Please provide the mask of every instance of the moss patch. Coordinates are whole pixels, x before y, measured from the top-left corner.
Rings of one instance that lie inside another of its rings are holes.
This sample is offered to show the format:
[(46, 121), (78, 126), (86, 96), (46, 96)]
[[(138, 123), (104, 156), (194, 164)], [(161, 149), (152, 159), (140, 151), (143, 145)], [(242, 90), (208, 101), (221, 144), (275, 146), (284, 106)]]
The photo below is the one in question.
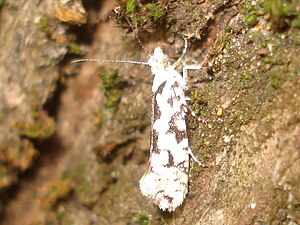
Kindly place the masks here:
[(123, 93), (123, 90), (127, 83), (122, 77), (118, 76), (118, 72), (117, 70), (113, 70), (109, 72), (99, 72), (98, 75), (102, 82), (105, 93), (107, 97), (107, 100), (105, 104), (106, 107), (111, 108), (117, 106), (120, 100)]

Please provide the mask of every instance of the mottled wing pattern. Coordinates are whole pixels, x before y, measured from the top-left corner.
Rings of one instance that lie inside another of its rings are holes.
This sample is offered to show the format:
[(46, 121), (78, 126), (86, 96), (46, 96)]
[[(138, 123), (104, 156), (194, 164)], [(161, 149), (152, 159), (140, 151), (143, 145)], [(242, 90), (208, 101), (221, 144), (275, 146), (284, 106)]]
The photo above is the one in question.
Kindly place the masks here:
[(181, 75), (173, 69), (171, 77), (164, 81), (153, 91), (152, 101), (152, 126), (151, 133), (150, 164), (149, 169), (145, 174), (140, 181), (140, 188), (142, 193), (153, 200), (163, 210), (174, 211), (177, 206), (181, 205), (188, 191), (189, 152), (190, 152), (188, 141), (185, 119), (186, 111), (186, 102), (184, 92), (185, 84), (182, 79)]

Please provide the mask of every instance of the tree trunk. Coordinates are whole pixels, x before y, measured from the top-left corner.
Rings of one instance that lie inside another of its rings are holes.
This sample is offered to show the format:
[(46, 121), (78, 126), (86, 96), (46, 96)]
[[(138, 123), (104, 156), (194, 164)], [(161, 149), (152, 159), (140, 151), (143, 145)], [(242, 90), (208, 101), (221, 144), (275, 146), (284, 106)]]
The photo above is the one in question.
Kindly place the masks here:
[[(0, 183), (2, 224), (10, 224), (208, 224), (300, 224), (300, 56), (300, 6), (298, 1), (269, 0), (248, 2), (237, 0), (219, 1), (136, 1), (85, 1), (83, 7), (79, 1), (29, 1), (19, 2), (8, 0), (0, 2), (0, 41), (1, 45), (0, 66)], [(184, 45), (184, 37), (188, 42), (188, 50), (184, 58), (183, 63), (201, 65), (202, 69), (188, 72), (188, 87), (189, 105), (196, 115), (189, 113), (186, 119), (190, 146), (194, 155), (204, 163), (206, 167), (200, 167), (190, 159), (189, 192), (182, 205), (171, 213), (161, 211), (139, 192), (139, 180), (147, 169), (149, 160), (152, 74), (150, 68), (144, 65), (134, 65), (127, 63), (70, 63), (74, 58), (97, 58), (105, 60), (130, 60), (146, 62), (154, 48), (160, 46), (173, 64), (180, 56)], [(140, 39), (141, 46), (132, 29)]]

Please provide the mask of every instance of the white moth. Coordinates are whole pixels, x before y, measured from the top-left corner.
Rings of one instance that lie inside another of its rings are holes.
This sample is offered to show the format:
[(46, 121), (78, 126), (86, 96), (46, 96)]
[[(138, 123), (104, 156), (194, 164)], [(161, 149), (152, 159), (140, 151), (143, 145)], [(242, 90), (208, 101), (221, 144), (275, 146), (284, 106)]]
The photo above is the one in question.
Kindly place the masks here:
[(151, 128), (150, 161), (149, 169), (143, 176), (140, 181), (140, 189), (143, 195), (153, 200), (156, 205), (162, 210), (171, 212), (181, 205), (186, 196), (188, 189), (189, 157), (192, 157), (194, 161), (201, 165), (201, 164), (193, 154), (189, 146), (185, 118), (188, 108), (186, 100), (189, 99), (184, 95), (187, 89), (187, 69), (200, 69), (200, 66), (194, 65), (184, 67), (182, 77), (175, 69), (186, 52), (187, 46), (187, 42), (185, 39), (185, 47), (181, 57), (172, 66), (160, 47), (155, 48), (153, 54), (150, 58), (147, 63), (132, 61), (117, 61), (93, 59), (84, 59), (74, 60), (73, 62), (91, 61), (95, 62), (114, 62), (125, 63), (142, 64), (150, 66), (154, 77), (152, 88), (152, 105)]
[[(156, 205), (161, 209), (171, 212), (181, 205), (188, 191), (189, 160), (190, 156), (198, 163), (201, 164), (192, 153), (189, 147), (185, 118), (188, 107), (186, 101), (187, 99), (184, 92), (188, 89), (186, 79), (188, 69), (200, 69), (200, 66), (188, 66), (183, 68), (183, 78), (175, 69), (181, 57), (174, 65), (170, 65), (167, 57), (159, 47), (157, 47), (148, 62), (154, 77), (152, 88), (152, 107), (151, 130), (150, 163), (149, 169), (140, 180), (140, 189), (143, 195), (153, 200)], [(188, 44), (186, 43), (183, 55), (185, 52)]]

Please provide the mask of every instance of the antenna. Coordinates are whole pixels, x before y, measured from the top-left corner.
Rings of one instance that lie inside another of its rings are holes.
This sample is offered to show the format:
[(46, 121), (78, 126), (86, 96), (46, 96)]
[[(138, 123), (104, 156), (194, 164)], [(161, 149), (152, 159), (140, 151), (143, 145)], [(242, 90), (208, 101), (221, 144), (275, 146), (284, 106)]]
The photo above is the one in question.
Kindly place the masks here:
[[(82, 59), (76, 59), (71, 61), (71, 63), (89, 62), (96, 62), (113, 63), (125, 63), (134, 64), (145, 65), (149, 66), (149, 63), (147, 62), (134, 61), (122, 60), (115, 60), (97, 59), (93, 59), (86, 58)], [(146, 49), (139, 38), (133, 26), (127, 17), (126, 18), (125, 16), (126, 20), (132, 29), (133, 32), (136, 38), (141, 46), (145, 52), (149, 57), (152, 57), (152, 55), (148, 53)]]
[(91, 59), (88, 58), (84, 59), (76, 59), (71, 61), (71, 63), (89, 62), (96, 62), (113, 63), (127, 63), (134, 64), (145, 65), (149, 66), (149, 63), (137, 61), (133, 61), (121, 60), (109, 60), (95, 59)]
[(125, 17), (126, 20), (129, 24), (132, 29), (133, 32), (136, 38), (143, 49), (149, 57), (152, 57), (151, 54), (149, 54), (144, 46), (140, 40), (136, 32), (135, 33), (135, 28), (134, 30), (133, 26), (127, 17)]

